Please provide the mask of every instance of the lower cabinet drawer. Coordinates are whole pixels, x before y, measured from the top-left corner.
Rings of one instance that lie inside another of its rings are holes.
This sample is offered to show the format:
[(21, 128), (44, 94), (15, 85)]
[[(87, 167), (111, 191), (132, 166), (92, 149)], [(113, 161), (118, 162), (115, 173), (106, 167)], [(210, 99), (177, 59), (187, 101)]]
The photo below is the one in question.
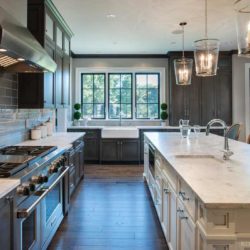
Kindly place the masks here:
[(179, 194), (178, 192), (179, 198), (183, 203), (185, 207), (191, 216), (193, 220), (196, 220), (197, 218), (195, 211), (196, 211), (196, 204), (195, 195), (193, 192), (187, 185), (184, 181), (180, 181), (179, 184)]
[(177, 192), (178, 180), (177, 175), (175, 171), (169, 163), (165, 160), (163, 160), (162, 165), (162, 170), (164, 174), (168, 179), (168, 180), (173, 188), (174, 188), (174, 191)]

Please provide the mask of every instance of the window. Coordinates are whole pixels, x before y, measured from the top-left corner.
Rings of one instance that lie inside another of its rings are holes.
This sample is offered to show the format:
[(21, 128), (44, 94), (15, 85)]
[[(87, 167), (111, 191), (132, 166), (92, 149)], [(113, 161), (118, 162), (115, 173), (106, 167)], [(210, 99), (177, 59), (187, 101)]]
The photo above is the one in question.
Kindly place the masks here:
[(95, 73), (82, 73), (81, 76), (81, 88), (82, 92), (81, 96), (82, 100), (81, 99), (82, 105), (82, 113), (86, 118), (86, 116), (97, 119), (104, 119), (105, 117), (105, 74)]
[(137, 73), (135, 74), (136, 82), (136, 118), (139, 119), (159, 119), (159, 74), (157, 73)]
[(108, 99), (109, 107), (109, 118), (112, 119), (132, 119), (132, 74), (130, 73), (110, 73), (108, 74), (109, 84), (109, 90), (108, 88), (109, 96), (109, 101)]

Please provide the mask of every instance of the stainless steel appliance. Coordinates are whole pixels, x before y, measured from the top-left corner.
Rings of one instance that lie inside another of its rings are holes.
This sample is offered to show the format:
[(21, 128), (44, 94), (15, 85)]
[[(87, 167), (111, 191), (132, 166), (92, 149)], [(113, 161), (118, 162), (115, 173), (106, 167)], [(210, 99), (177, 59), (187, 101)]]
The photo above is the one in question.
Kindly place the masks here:
[(54, 147), (8, 147), (0, 150), (0, 176), (6, 178), (20, 178), (21, 184), (17, 187), (14, 199), (15, 203), (14, 216), (14, 249), (22, 250), (31, 249), (46, 249), (49, 243), (61, 222), (68, 204), (68, 175), (69, 167), (65, 165), (66, 159), (64, 155), (65, 151)]
[(153, 145), (151, 144), (149, 144), (149, 169), (151, 174), (154, 179), (155, 177), (155, 149)]
[(41, 72), (48, 71), (55, 72), (57, 65), (48, 54), (45, 50), (34, 37), (27, 28), (23, 26), (12, 16), (0, 7), (0, 68), (6, 71), (17, 72)]

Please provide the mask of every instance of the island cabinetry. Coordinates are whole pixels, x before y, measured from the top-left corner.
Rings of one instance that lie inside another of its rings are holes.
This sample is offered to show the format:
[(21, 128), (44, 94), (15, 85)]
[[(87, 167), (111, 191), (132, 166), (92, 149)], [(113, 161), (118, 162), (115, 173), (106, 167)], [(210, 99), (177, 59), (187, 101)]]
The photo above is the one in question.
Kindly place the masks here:
[(177, 245), (177, 249), (184, 250), (195, 250), (196, 248), (195, 243), (196, 245), (196, 227), (195, 223), (188, 213), (186, 208), (182, 202), (178, 198), (177, 200)]

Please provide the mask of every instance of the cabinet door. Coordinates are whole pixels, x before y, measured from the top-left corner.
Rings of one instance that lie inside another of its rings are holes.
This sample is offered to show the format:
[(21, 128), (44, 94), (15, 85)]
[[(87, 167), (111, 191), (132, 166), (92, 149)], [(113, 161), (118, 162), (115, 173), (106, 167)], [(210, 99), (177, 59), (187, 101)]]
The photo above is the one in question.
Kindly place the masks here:
[(163, 185), (162, 202), (162, 218), (163, 230), (167, 240), (169, 243), (170, 235), (170, 218), (171, 220), (170, 213), (170, 204), (171, 194), (169, 188), (169, 186), (166, 180), (163, 180)]
[(201, 105), (202, 113), (202, 119), (201, 125), (205, 125), (211, 120), (215, 118), (216, 118), (216, 100), (215, 89), (215, 85), (218, 84), (218, 78), (217, 76), (213, 76), (211, 77), (207, 77), (202, 79), (202, 88), (201, 93), (202, 107)]
[(64, 53), (69, 56), (70, 54), (70, 39), (66, 36), (64, 36)]
[(140, 152), (139, 145), (139, 141), (138, 139), (132, 140), (134, 139), (129, 139), (127, 140), (122, 140), (120, 141), (121, 149), (121, 161), (139, 161), (139, 156)]
[(62, 106), (62, 90), (63, 72), (63, 57), (62, 53), (58, 50), (56, 52), (56, 59), (57, 67), (55, 75), (55, 81), (56, 101), (56, 106), (58, 107)]
[(168, 187), (169, 191), (169, 195), (168, 193), (169, 199), (169, 235), (168, 244), (171, 250), (177, 250), (177, 200), (176, 195), (173, 188), (172, 188), (170, 184)]
[(195, 238), (196, 240), (195, 233), (195, 225), (194, 223), (179, 200), (178, 201), (178, 206), (177, 210), (178, 214), (177, 219), (177, 234), (178, 250), (194, 250), (195, 248)]
[(70, 70), (70, 58), (68, 56), (64, 56), (63, 61), (63, 92), (62, 90), (63, 94), (62, 104), (66, 106), (69, 106), (70, 102)]
[(225, 69), (219, 69), (218, 71), (217, 82), (216, 80), (217, 83), (215, 87), (216, 103), (216, 117), (223, 120), (229, 125), (233, 124), (232, 123), (232, 78), (231, 73), (229, 70)]
[(54, 22), (52, 18), (50, 17), (48, 13), (46, 13), (45, 16), (45, 33), (52, 41), (54, 38)]
[[(50, 72), (46, 72), (45, 74), (44, 72), (44, 106), (46, 107), (50, 107), (54, 106), (55, 102), (55, 98), (54, 93), (55, 95), (54, 88), (54, 74)], [(45, 42), (45, 49), (52, 59), (55, 59), (55, 47), (51, 44), (49, 42)]]
[(0, 222), (1, 220), (0, 226), (1, 234), (0, 232), (0, 237), (1, 249), (12, 249), (12, 243), (13, 241), (12, 237), (13, 231), (12, 233), (13, 227), (13, 216), (14, 218), (13, 209), (13, 201), (11, 198), (10, 200), (5, 197), (1, 199), (0, 200)]
[(192, 81), (191, 85), (187, 86), (183, 86), (185, 93), (185, 103), (184, 112), (187, 119), (190, 120), (190, 124), (193, 125), (199, 125), (200, 123), (200, 111), (201, 113), (200, 106), (200, 94), (201, 78), (195, 76), (195, 72), (193, 72)]
[(93, 138), (84, 138), (85, 142), (84, 153), (85, 161), (98, 161), (99, 159), (99, 139)]
[(62, 30), (58, 27), (56, 27), (56, 44), (62, 51), (63, 47), (63, 34)]
[(120, 140), (107, 139), (103, 139), (101, 143), (101, 161), (119, 161), (120, 157), (121, 146), (120, 145)]

